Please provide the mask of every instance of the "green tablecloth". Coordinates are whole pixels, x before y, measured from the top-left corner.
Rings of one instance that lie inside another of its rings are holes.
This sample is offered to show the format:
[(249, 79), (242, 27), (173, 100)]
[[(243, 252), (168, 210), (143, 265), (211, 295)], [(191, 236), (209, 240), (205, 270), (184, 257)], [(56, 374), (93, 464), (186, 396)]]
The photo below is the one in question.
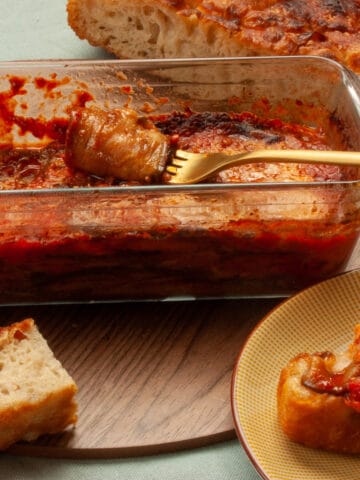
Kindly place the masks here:
[(19, 479), (30, 480), (42, 478), (48, 480), (56, 480), (60, 479), (73, 480), (83, 479), (90, 480), (113, 480), (118, 479), (135, 480), (181, 480), (201, 479), (212, 480), (259, 480), (259, 477), (243, 450), (237, 441), (231, 441), (208, 447), (174, 453), (148, 457), (106, 460), (67, 460), (19, 457), (4, 454), (0, 456), (0, 479)]
[[(0, 479), (34, 479), (43, 478), (49, 480), (65, 479), (69, 480), (82, 479), (92, 480), (99, 479), (154, 479), (161, 480), (203, 478), (208, 480), (217, 479), (229, 480), (236, 479), (255, 480), (260, 478), (238, 442), (234, 440), (208, 447), (175, 453), (148, 457), (105, 460), (67, 460), (24, 457), (0, 454)], [(48, 59), (80, 59), (109, 58), (104, 51), (92, 47), (85, 42), (79, 40), (68, 26), (66, 18), (66, 0), (1, 0), (0, 31), (0, 61)]]

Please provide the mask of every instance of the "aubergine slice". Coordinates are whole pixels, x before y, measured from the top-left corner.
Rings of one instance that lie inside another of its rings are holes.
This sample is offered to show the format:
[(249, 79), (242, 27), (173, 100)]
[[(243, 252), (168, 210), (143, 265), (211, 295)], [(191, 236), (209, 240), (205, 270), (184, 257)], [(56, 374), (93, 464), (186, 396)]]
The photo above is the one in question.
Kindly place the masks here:
[(133, 181), (143, 183), (152, 183), (158, 181), (164, 171), (169, 151), (168, 137), (162, 134), (148, 118), (139, 116), (134, 110), (127, 108), (122, 108), (110, 110), (104, 110), (96, 106), (78, 109), (72, 112), (66, 137), (65, 161), (69, 167), (82, 170), (88, 173), (103, 177), (113, 177), (126, 181)]

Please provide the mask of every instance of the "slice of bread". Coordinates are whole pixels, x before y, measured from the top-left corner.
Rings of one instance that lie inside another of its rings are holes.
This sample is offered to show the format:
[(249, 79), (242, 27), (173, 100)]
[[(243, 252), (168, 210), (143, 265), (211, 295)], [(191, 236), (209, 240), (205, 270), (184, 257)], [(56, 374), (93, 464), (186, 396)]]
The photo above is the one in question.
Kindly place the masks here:
[(68, 426), (77, 423), (77, 406), (74, 398), (77, 388), (73, 380), (54, 356), (47, 343), (38, 330), (33, 319), (27, 319), (9, 326), (0, 328), (0, 449), (5, 449), (15, 442), (22, 440), (31, 441), (43, 434), (57, 433), (63, 430)]
[(120, 58), (219, 57), (270, 55), (321, 55), (338, 61), (360, 73), (360, 5), (358, 0), (347, 0), (347, 2), (332, 2), (321, 0), (302, 1), (298, 0), (248, 0), (242, 1), (228, 0), (132, 0), (67, 0), (68, 23), (80, 38), (88, 40), (91, 45), (102, 47)]
[(229, 30), (203, 14), (198, 7), (192, 8), (183, 8), (186, 2), (175, 2), (164, 0), (68, 0), (68, 23), (81, 39), (87, 39), (91, 45), (102, 47), (120, 58), (177, 58), (224, 56), (243, 56), (268, 53), (265, 48), (257, 47), (257, 52), (248, 45), (239, 43)]

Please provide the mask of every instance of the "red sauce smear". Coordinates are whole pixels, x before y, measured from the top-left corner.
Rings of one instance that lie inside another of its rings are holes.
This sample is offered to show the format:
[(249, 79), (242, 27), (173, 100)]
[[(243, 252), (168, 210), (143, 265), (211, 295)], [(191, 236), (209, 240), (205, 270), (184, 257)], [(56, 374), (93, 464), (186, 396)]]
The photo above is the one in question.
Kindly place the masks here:
[(302, 381), (305, 386), (319, 393), (325, 393), (344, 397), (344, 400), (347, 405), (360, 412), (360, 363), (356, 362), (352, 362), (345, 368), (338, 372), (333, 372), (328, 369), (326, 364), (328, 360), (334, 360), (334, 355), (328, 352), (324, 352), (313, 356), (309, 371), (305, 374)]
[[(10, 89), (0, 92), (0, 137), (5, 138), (5, 145), (3, 140), (2, 146), (9, 146), (13, 144), (13, 129), (15, 125), (19, 128), (18, 135), (23, 136), (29, 133), (39, 140), (47, 139), (49, 141), (53, 140), (64, 143), (68, 122), (67, 117), (55, 117), (48, 120), (44, 118), (35, 118), (23, 116), (15, 113), (17, 105), (20, 104), (23, 109), (26, 109), (26, 105), (17, 98), (27, 93), (25, 86), (29, 82), (26, 77), (14, 76), (9, 76), (8, 78)], [(55, 89), (69, 83), (70, 79), (66, 77), (62, 79), (57, 78), (54, 74), (51, 78), (38, 77), (34, 78), (32, 82), (36, 89), (44, 91), (44, 97), (54, 95)], [(80, 90), (73, 92), (71, 103), (71, 108), (80, 107), (84, 107), (88, 101), (94, 99), (89, 92)]]

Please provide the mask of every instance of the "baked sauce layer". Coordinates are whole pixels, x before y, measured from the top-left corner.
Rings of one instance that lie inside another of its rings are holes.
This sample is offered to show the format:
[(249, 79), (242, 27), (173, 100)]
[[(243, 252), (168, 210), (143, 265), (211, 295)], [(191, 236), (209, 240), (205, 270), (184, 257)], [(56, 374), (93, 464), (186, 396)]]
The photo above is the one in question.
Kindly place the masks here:
[[(230, 112), (206, 112), (198, 113), (189, 111), (184, 113), (175, 112), (171, 114), (150, 117), (153, 123), (161, 133), (168, 137), (172, 152), (179, 148), (196, 152), (212, 152), (221, 151), (229, 153), (262, 149), (298, 149), (331, 150), (328, 139), (322, 128), (284, 122), (277, 118), (267, 119), (250, 112), (234, 113)], [(62, 127), (62, 134), (58, 136), (57, 140), (42, 148), (11, 148), (3, 147), (0, 151), (0, 186), (1, 190), (73, 187), (95, 187), (128, 184), (126, 179), (108, 177), (101, 177), (87, 173), (79, 169), (70, 168), (64, 160), (66, 128)], [(227, 169), (216, 175), (210, 182), (250, 182), (329, 181), (355, 178), (357, 170), (331, 165), (291, 164), (279, 163), (260, 163)], [(109, 137), (104, 137), (102, 141), (92, 142), (91, 149), (101, 153)], [(139, 156), (129, 167), (135, 169), (142, 160)], [(129, 141), (129, 150), (132, 141), (136, 142), (136, 131)]]

